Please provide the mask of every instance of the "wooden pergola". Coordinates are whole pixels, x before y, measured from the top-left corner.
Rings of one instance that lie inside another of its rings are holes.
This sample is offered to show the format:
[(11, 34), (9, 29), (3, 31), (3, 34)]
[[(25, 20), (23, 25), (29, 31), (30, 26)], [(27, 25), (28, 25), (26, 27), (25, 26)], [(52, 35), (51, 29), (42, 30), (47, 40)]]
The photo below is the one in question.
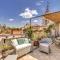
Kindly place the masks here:
[(49, 13), (48, 13), (44, 15), (43, 15), (46, 19), (51, 20), (57, 23), (60, 23), (60, 11), (57, 12)]

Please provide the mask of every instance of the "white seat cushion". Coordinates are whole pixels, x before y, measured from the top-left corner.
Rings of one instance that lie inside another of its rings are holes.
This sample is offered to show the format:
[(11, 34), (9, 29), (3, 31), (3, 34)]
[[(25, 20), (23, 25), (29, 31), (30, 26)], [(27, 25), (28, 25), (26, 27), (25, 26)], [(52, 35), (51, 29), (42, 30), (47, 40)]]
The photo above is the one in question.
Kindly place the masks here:
[(16, 46), (16, 50), (22, 49), (28, 46), (31, 46), (31, 44), (21, 44), (23, 45), (18, 45)]
[(48, 47), (50, 45), (46, 43), (40, 43), (40, 47), (41, 45), (44, 46)]

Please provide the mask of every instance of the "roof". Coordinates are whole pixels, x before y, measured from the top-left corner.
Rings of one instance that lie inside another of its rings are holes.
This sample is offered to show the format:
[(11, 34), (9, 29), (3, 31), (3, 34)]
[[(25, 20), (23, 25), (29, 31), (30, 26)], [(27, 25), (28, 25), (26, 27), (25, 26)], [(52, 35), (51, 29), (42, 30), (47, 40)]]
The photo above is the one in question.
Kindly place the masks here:
[(60, 11), (56, 12), (50, 13), (43, 15), (46, 19), (47, 19), (51, 20), (57, 23), (59, 23), (60, 21)]

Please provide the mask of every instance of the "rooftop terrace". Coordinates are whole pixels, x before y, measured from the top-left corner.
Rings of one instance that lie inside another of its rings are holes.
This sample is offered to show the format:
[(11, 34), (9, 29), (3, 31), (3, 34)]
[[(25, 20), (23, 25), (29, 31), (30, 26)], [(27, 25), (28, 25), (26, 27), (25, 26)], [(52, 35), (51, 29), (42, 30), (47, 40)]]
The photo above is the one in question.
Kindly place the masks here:
[(52, 44), (51, 47), (51, 53), (50, 54), (46, 54), (39, 51), (39, 49), (36, 49), (32, 52), (28, 54), (27, 54), (24, 56), (18, 59), (19, 60), (60, 60), (60, 48), (59, 48), (54, 44)]

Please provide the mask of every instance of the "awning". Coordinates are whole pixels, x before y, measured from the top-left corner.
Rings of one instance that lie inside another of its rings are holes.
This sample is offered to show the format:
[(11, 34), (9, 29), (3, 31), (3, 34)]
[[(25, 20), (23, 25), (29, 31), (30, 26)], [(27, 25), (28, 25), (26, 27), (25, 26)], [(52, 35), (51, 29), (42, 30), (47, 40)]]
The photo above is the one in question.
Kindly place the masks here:
[(57, 23), (59, 23), (60, 21), (60, 11), (58, 12), (49, 13), (42, 16), (46, 17), (45, 18), (53, 21)]

